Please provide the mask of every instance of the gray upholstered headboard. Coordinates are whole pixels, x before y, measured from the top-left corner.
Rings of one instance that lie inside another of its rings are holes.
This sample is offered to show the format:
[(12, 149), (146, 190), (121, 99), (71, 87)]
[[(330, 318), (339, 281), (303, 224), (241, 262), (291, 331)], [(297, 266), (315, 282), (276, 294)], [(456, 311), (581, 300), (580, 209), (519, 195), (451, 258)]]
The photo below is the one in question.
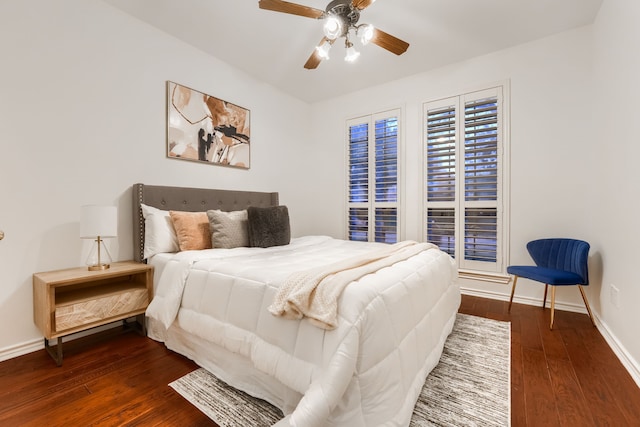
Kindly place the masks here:
[(225, 211), (232, 211), (245, 209), (250, 206), (265, 207), (279, 205), (278, 192), (262, 192), (240, 191), (162, 186), (153, 186), (138, 183), (133, 185), (133, 231), (134, 259), (139, 262), (143, 261), (145, 228), (145, 224), (140, 205), (143, 204), (165, 210), (174, 210), (195, 212), (219, 209)]

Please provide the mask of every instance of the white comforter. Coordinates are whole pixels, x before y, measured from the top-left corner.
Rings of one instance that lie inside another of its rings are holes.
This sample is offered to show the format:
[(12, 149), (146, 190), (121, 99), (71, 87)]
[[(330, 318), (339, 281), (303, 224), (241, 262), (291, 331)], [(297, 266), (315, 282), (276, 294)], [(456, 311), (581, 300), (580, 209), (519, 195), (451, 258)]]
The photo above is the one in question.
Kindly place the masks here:
[(268, 310), (280, 284), (293, 272), (322, 266), (379, 248), (381, 244), (368, 244), (338, 240), (320, 236), (293, 239), (291, 245), (269, 248), (244, 248), (181, 252), (171, 257), (159, 274), (154, 297), (147, 311), (150, 322), (149, 336), (164, 342), (168, 329), (174, 324), (191, 334), (249, 360), (255, 369), (274, 378), (294, 392), (275, 398), (287, 416), (278, 424), (305, 427), (322, 426), (341, 426), (408, 425), (414, 405), (426, 376), (437, 363), (445, 340), (451, 330), (460, 299), (456, 270), (450, 257), (436, 248), (428, 249), (408, 259), (363, 277), (347, 286), (339, 300), (338, 326), (333, 330), (321, 330), (305, 320), (290, 320), (272, 315)]

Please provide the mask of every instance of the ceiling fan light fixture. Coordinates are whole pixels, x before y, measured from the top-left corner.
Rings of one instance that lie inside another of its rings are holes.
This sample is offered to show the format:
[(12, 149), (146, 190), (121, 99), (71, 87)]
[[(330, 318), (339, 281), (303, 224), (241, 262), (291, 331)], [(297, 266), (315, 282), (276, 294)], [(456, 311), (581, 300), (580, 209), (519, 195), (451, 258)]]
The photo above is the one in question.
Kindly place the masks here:
[(361, 42), (363, 45), (367, 45), (372, 39), (374, 35), (374, 27), (369, 24), (365, 24), (357, 28), (357, 33), (360, 37)]
[(345, 47), (346, 51), (345, 60), (351, 62), (355, 61), (360, 54), (354, 47), (350, 40), (357, 36), (363, 45), (370, 43), (374, 44), (396, 55), (402, 55), (408, 48), (410, 44), (369, 24), (358, 24), (362, 12), (373, 4), (377, 0), (330, 0), (324, 10), (284, 0), (259, 0), (258, 5), (260, 9), (267, 10), (319, 20), (323, 20), (323, 29), (324, 35), (305, 63), (304, 68), (310, 70), (316, 69), (323, 59), (329, 59), (329, 52), (332, 46), (338, 38), (345, 38)]
[(329, 52), (331, 47), (331, 43), (328, 40), (321, 44), (321, 45), (316, 47), (316, 51), (317, 51), (319, 57), (324, 60), (328, 60), (329, 58)]
[(343, 20), (339, 17), (335, 15), (331, 15), (327, 17), (323, 28), (325, 36), (330, 40), (334, 40), (340, 36), (344, 33), (344, 24)]

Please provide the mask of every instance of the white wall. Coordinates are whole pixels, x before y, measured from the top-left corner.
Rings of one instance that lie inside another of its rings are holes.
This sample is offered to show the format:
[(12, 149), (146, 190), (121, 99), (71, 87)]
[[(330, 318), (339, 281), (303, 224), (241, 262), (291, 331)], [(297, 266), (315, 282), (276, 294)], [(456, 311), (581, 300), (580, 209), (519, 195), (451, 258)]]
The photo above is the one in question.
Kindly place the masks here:
[[(0, 175), (0, 229), (7, 235), (0, 243), (0, 353), (6, 357), (41, 344), (41, 334), (33, 324), (31, 275), (35, 272), (82, 265), (87, 250), (79, 238), (79, 206), (86, 204), (116, 204), (119, 211), (119, 238), (110, 243), (114, 260), (132, 259), (131, 185), (139, 181), (150, 184), (274, 191), (281, 192), (281, 202), (290, 206), (293, 235), (307, 234), (313, 225), (306, 220), (305, 210), (312, 210), (301, 193), (305, 178), (303, 162), (306, 140), (301, 138), (309, 127), (309, 106), (243, 74), (237, 70), (97, 0), (23, 0), (3, 1), (0, 14)], [(174, 81), (251, 109), (252, 145), (250, 170), (220, 167), (166, 158), (166, 80)]]
[[(640, 2), (627, 0), (605, 0), (594, 25), (594, 70), (597, 94), (594, 100), (592, 117), (598, 122), (595, 147), (599, 170), (604, 172), (593, 176), (590, 205), (594, 218), (591, 234), (598, 237), (602, 250), (602, 287), (600, 291), (600, 312), (613, 338), (623, 345), (638, 366), (640, 362), (640, 335), (637, 330), (640, 323), (640, 311), (637, 306), (640, 299), (640, 280), (636, 266), (638, 262), (640, 234), (637, 224), (639, 207), (640, 170), (637, 161), (640, 157), (640, 143), (638, 135), (638, 118), (640, 110), (637, 101), (640, 97), (640, 57), (637, 50), (640, 45)], [(619, 304), (617, 308), (611, 299), (610, 288), (611, 283), (619, 289)]]

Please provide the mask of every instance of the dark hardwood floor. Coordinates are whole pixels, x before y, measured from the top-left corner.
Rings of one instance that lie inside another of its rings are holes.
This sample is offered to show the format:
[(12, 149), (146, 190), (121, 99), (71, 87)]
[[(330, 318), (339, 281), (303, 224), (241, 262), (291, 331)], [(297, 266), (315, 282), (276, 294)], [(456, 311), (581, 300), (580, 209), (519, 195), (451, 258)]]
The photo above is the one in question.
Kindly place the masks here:
[[(118, 334), (108, 333), (96, 342), (88, 343), (77, 340), (66, 344), (63, 367), (57, 367), (51, 358), (42, 350), (0, 363), (0, 426), (216, 426), (210, 420), (166, 385), (197, 367), (193, 362), (168, 350), (161, 344), (133, 333)], [(556, 313), (556, 323), (552, 332), (548, 329), (549, 310), (516, 304), (508, 315), (506, 302), (463, 296), (460, 312), (500, 320), (512, 321), (511, 378), (512, 426), (640, 426), (640, 390), (603, 339), (585, 315), (561, 311)]]
[(511, 322), (511, 396), (512, 426), (631, 426), (640, 427), (640, 389), (596, 328), (592, 325), (587, 315), (556, 310), (554, 330), (549, 329), (550, 309), (518, 304), (514, 304), (509, 314), (507, 302), (464, 296), (459, 312)]

